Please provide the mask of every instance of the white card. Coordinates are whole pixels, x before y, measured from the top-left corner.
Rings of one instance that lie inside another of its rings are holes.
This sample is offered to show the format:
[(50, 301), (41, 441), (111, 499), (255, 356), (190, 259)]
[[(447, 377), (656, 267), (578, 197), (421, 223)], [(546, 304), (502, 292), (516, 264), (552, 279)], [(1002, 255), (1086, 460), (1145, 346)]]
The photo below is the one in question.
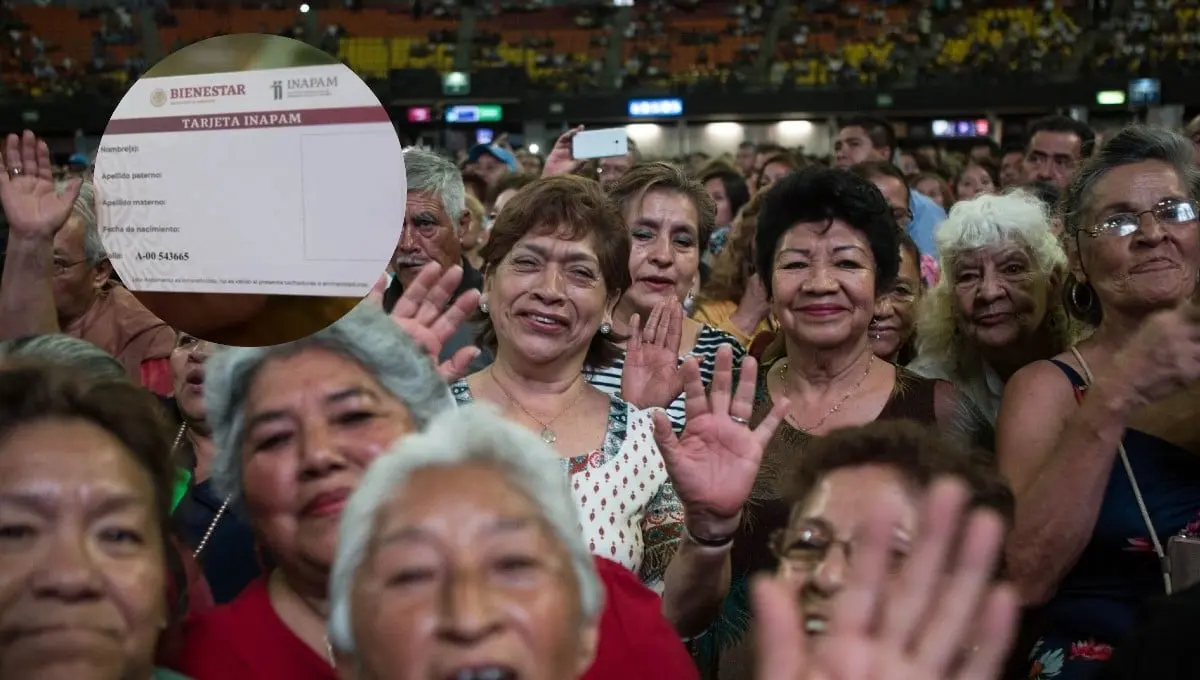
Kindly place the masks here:
[(364, 297), (385, 269), (398, 242), (404, 217), (406, 188), (402, 149), (387, 112), (366, 84), (343, 64), (174, 77), (144, 78), (136, 82), (118, 105), (102, 139), (95, 166), (98, 219), (102, 241), (120, 278), (131, 291), (300, 295)]

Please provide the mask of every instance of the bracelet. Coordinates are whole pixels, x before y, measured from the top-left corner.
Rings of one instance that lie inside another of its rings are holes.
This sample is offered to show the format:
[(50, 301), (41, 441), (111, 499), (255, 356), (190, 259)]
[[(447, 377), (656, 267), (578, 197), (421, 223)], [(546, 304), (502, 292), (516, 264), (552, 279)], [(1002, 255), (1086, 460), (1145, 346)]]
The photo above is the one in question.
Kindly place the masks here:
[(734, 536), (731, 535), (717, 539), (705, 538), (698, 537), (691, 533), (686, 524), (683, 524), (683, 535), (689, 540), (699, 546), (706, 548), (725, 548), (731, 545), (734, 541)]

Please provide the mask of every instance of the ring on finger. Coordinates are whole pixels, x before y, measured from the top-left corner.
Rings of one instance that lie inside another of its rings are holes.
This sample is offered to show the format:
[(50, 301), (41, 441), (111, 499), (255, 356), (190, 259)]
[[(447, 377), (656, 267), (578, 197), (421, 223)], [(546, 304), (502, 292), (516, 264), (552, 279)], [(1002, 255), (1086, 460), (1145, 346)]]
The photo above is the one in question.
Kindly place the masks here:
[(11, 177), (15, 177), (20, 176), (23, 172), (23, 168), (19, 167), (12, 167), (7, 171)]
[(740, 417), (731, 415), (730, 419), (735, 422), (742, 425), (749, 425), (749, 420), (745, 418)]

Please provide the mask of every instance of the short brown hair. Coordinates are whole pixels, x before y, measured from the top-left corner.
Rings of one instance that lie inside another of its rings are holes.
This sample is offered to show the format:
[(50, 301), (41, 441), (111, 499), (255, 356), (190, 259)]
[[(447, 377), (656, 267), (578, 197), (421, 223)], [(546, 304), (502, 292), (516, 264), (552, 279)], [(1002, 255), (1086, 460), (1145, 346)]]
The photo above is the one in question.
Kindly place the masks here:
[(682, 194), (690, 200), (697, 211), (699, 248), (701, 254), (707, 251), (709, 240), (715, 227), (716, 205), (701, 182), (693, 178), (680, 166), (664, 162), (652, 162), (635, 165), (618, 180), (607, 186), (607, 193), (618, 205), (623, 216), (635, 202), (639, 203), (650, 190), (661, 190)]
[[(487, 243), (480, 251), (485, 277), (490, 275), (521, 239), (530, 234), (554, 234), (570, 240), (580, 241), (592, 237), (608, 297), (613, 300), (631, 285), (629, 267), (631, 239), (624, 219), (614, 203), (596, 181), (576, 176), (566, 175), (539, 179), (519, 190), (497, 217)], [(616, 336), (597, 333), (590, 346), (584, 364), (591, 368), (603, 368), (611, 365), (622, 353)], [(497, 349), (498, 338), (489, 318), (484, 315), (477, 340), (478, 344), (494, 353)]]
[(152, 481), (156, 519), (161, 527), (166, 571), (180, 590), (181, 599), (171, 603), (173, 617), (181, 616), (186, 607), (186, 577), (175, 550), (171, 518), (174, 490), (178, 472), (171, 459), (172, 430), (162, 405), (152, 393), (126, 379), (92, 376), (66, 365), (56, 365), (34, 360), (21, 360), (0, 368), (0, 441), (21, 427), (50, 419), (75, 419), (85, 421), (109, 433), (129, 451), (138, 467), (144, 470)]
[(970, 507), (991, 509), (1001, 515), (1010, 527), (1013, 521), (1015, 502), (1011, 489), (985, 453), (965, 448), (931, 428), (906, 420), (886, 420), (835, 431), (825, 436), (812, 438), (793, 467), (780, 477), (780, 495), (792, 506), (805, 501), (825, 476), (839, 469), (871, 465), (889, 466), (897, 470), (917, 488), (926, 489), (935, 479), (945, 476), (955, 477), (966, 483), (971, 493)]

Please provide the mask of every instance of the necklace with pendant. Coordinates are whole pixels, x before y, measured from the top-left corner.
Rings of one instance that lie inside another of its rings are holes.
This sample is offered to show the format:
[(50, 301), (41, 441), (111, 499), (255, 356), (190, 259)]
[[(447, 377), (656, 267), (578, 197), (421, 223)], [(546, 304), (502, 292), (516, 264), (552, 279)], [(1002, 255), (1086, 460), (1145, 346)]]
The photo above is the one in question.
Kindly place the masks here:
[[(541, 438), (546, 444), (551, 445), (557, 441), (557, 433), (550, 427), (554, 422), (573, 408), (586, 391), (586, 389), (580, 389), (578, 393), (564, 409), (548, 421), (543, 421), (529, 411), (510, 393), (496, 377), (494, 372), (490, 366), (487, 370), (493, 381), (506, 397), (510, 403), (516, 406), (528, 417), (542, 428), (540, 434)], [(582, 375), (579, 379), (582, 381)]]
[[(789, 413), (786, 418), (797, 430), (806, 435), (819, 428), (831, 417), (839, 411), (849, 398), (858, 392), (869, 375), (875, 359), (873, 355), (868, 361), (866, 368), (861, 377), (849, 391), (822, 417), (813, 425), (805, 427), (796, 422), (793, 415)], [(780, 362), (779, 376), (783, 391), (783, 395), (790, 398), (790, 386), (787, 379), (788, 361), (785, 359)]]

